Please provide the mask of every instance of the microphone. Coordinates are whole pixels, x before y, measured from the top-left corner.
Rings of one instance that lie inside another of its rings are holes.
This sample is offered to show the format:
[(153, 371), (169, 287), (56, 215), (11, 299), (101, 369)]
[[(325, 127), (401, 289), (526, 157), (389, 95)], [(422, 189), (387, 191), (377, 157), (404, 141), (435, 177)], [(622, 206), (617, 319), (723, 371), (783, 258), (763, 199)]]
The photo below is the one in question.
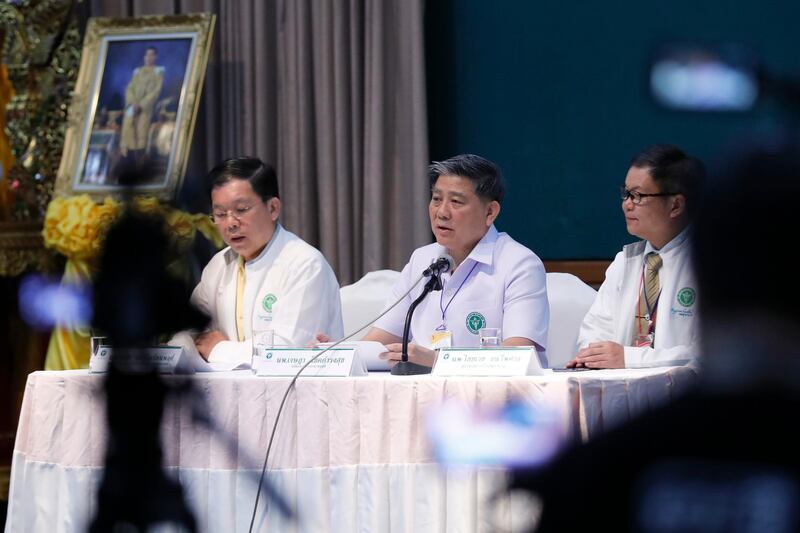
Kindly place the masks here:
[(443, 255), (434, 260), (428, 268), (424, 270), (422, 275), (428, 277), (426, 276), (436, 275), (452, 271), (455, 264), (454, 259), (448, 254), (443, 254)]
[(429, 267), (423, 273), (423, 277), (429, 277), (420, 296), (411, 303), (406, 316), (402, 339), (402, 359), (393, 366), (391, 370), (391, 374), (396, 375), (414, 375), (431, 373), (432, 368), (408, 361), (408, 348), (410, 333), (410, 328), (412, 316), (416, 308), (425, 298), (430, 292), (442, 290), (442, 284), (440, 276), (441, 272), (449, 272), (455, 264), (453, 258), (447, 254), (444, 254), (433, 261)]

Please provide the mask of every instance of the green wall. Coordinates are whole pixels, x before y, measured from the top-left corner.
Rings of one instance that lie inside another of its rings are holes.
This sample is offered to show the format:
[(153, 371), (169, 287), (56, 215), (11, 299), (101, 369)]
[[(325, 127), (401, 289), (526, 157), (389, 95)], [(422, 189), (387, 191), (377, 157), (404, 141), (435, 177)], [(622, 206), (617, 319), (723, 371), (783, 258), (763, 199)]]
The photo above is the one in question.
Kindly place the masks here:
[(492, 159), (502, 167), (510, 189), (497, 225), (545, 259), (579, 259), (610, 258), (626, 243), (635, 240), (626, 233), (617, 195), (631, 157), (644, 146), (657, 142), (671, 142), (712, 164), (724, 146), (754, 130), (765, 132), (784, 119), (776, 106), (766, 101), (751, 112), (736, 114), (692, 114), (665, 111), (651, 101), (647, 88), (647, 68), (652, 50), (663, 41), (740, 42), (753, 48), (774, 73), (800, 75), (800, 2), (710, 2), (679, 0), (664, 2), (584, 2), (453, 0), (428, 0), (426, 11), (426, 47), (430, 145), (432, 160), (470, 151)]

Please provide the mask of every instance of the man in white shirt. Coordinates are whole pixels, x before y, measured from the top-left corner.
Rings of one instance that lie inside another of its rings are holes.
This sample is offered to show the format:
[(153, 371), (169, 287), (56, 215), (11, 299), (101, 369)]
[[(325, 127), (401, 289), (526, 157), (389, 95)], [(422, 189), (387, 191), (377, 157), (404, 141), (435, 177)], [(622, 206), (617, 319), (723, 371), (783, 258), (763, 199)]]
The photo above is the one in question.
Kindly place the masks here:
[(694, 358), (698, 337), (698, 294), (690, 257), (690, 214), (705, 175), (702, 163), (672, 145), (653, 145), (633, 158), (621, 192), (622, 208), (629, 233), (644, 240), (623, 247), (609, 267), (596, 299), (583, 321), (578, 338), (579, 352), (566, 367), (615, 368), (670, 365), (687, 363)]
[(202, 278), (192, 295), (192, 303), (212, 317), (211, 329), (194, 339), (198, 351), (206, 359), (213, 362), (243, 363), (251, 360), (253, 331), (273, 330), (275, 345), (304, 346), (313, 339), (315, 331), (329, 331), (340, 338), (343, 330), (338, 282), (333, 271), (321, 253), (281, 226), (278, 221), (281, 208), (275, 171), (256, 158), (227, 159), (211, 171), (208, 177), (211, 187), (212, 217), (229, 247), (216, 254), (203, 271)]
[(800, 286), (795, 281), (790, 259), (776, 260), (775, 254), (789, 249), (796, 238), (797, 216), (790, 204), (800, 195), (800, 139), (792, 127), (791, 134), (748, 139), (738, 144), (736, 151), (718, 159), (725, 162), (704, 192), (702, 210), (698, 210), (692, 226), (693, 263), (703, 301), (700, 380), (662, 407), (650, 407), (588, 441), (563, 449), (551, 463), (511, 472), (511, 490), (527, 490), (535, 494), (540, 511), (536, 516), (536, 531), (737, 531), (741, 523), (756, 531), (800, 531), (798, 496), (800, 492), (800, 437), (791, 426), (800, 409)]
[[(474, 347), (479, 345), (478, 331), (484, 327), (501, 328), (502, 344), (508, 346), (536, 346), (544, 367), (549, 315), (544, 265), (533, 252), (504, 233), (498, 232), (494, 226), (505, 191), (503, 176), (495, 164), (479, 156), (466, 154), (431, 164), (429, 173), (431, 188), (429, 216), (436, 242), (415, 250), (388, 299), (393, 302), (410, 289), (433, 260), (447, 253), (455, 260), (454, 272), (442, 274), (443, 290), (431, 294), (416, 308), (410, 330), (409, 361), (431, 367), (437, 357), (434, 348), (443, 346)], [(401, 343), (405, 317), (410, 305), (422, 292), (424, 283), (420, 283), (401, 303), (380, 319), (363, 339), (382, 342), (390, 351), (381, 355), (395, 364), (401, 358)]]

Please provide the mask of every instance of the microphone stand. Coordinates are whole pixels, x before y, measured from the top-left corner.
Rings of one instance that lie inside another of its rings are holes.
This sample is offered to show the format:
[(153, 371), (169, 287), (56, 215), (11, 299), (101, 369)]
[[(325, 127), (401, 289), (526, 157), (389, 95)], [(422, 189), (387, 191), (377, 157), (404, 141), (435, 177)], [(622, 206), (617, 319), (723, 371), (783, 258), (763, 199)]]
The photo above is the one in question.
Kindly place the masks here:
[(416, 308), (430, 292), (442, 290), (442, 285), (439, 272), (434, 272), (424, 287), (420, 296), (412, 302), (407, 313), (402, 340), (402, 360), (396, 364), (391, 370), (391, 375), (413, 375), (430, 374), (433, 368), (408, 361), (408, 346), (410, 330), (410, 326), (413, 313)]

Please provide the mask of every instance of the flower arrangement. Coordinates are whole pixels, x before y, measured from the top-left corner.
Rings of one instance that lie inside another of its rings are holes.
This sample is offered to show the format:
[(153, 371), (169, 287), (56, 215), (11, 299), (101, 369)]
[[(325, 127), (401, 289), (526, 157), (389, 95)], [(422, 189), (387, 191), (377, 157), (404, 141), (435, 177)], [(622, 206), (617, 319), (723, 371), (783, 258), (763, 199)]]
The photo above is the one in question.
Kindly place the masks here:
[(87, 195), (82, 195), (66, 198), (56, 198), (50, 202), (47, 209), (42, 233), (46, 247), (54, 249), (69, 259), (87, 261), (96, 257), (102, 248), (103, 238), (108, 229), (119, 214), (120, 206), (113, 200), (107, 197), (102, 204), (97, 204)]
[[(88, 283), (92, 275), (92, 267), (103, 247), (105, 237), (109, 229), (124, 211), (124, 205), (109, 197), (99, 204), (85, 194), (76, 196), (55, 198), (48, 205), (42, 232), (45, 246), (55, 250), (67, 258), (62, 283)], [(154, 197), (137, 197), (130, 207), (142, 213), (160, 217), (164, 222), (166, 231), (173, 240), (174, 257), (182, 257), (199, 231), (218, 247), (222, 247), (223, 241), (216, 227), (206, 214), (190, 214), (161, 203)], [(48, 371), (88, 367), (89, 347), (90, 333), (88, 329), (78, 327), (71, 329), (56, 327), (51, 335), (45, 366)]]
[[(123, 205), (107, 196), (102, 203), (96, 203), (86, 194), (69, 197), (57, 198), (51, 201), (47, 208), (42, 235), (46, 247), (54, 249), (71, 260), (92, 261), (101, 251), (106, 232), (122, 213)], [(174, 238), (178, 251), (184, 250), (190, 245), (198, 230), (218, 247), (222, 245), (222, 240), (216, 228), (205, 214), (190, 214), (163, 204), (153, 197), (137, 197), (133, 203), (133, 208), (143, 213), (156, 215), (164, 218), (167, 232)]]

